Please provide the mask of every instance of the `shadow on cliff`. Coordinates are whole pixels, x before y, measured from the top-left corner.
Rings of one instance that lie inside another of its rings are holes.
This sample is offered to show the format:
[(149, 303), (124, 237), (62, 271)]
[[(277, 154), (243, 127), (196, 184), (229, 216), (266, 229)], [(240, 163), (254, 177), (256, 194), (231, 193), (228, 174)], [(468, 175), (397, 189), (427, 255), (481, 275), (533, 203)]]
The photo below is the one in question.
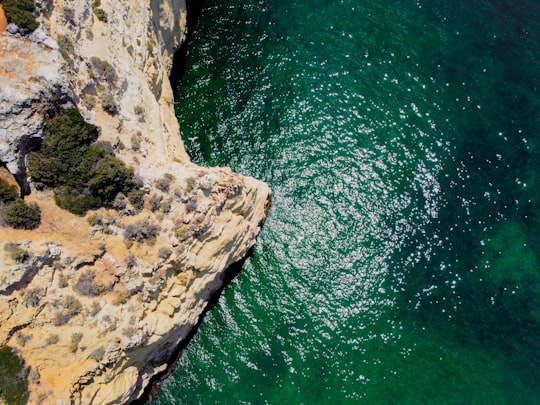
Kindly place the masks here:
[(203, 1), (188, 0), (186, 3), (187, 13), (187, 32), (185, 40), (176, 52), (174, 56), (172, 69), (169, 78), (174, 93), (176, 89), (183, 77), (186, 71), (188, 53), (203, 7)]
[(173, 352), (171, 359), (166, 370), (153, 377), (140, 398), (130, 403), (132, 405), (142, 405), (151, 403), (160, 391), (162, 382), (176, 370), (177, 364), (182, 355), (183, 351), (191, 341), (196, 334), (206, 315), (210, 311), (217, 305), (223, 291), (230, 283), (241, 271), (246, 260), (252, 256), (253, 252), (253, 248), (251, 248), (244, 258), (228, 267), (224, 272), (222, 278), (222, 285), (212, 296), (209, 300), (207, 306), (201, 314), (197, 323), (185, 339), (181, 341), (177, 348)]

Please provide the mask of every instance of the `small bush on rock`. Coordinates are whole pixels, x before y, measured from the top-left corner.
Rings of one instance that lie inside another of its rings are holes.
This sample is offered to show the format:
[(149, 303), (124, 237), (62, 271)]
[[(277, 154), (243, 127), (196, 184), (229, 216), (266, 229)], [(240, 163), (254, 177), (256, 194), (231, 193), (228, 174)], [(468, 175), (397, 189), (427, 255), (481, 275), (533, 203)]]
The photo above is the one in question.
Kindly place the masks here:
[(148, 201), (150, 210), (153, 212), (154, 212), (158, 211), (161, 207), (163, 198), (162, 197), (161, 195), (156, 194), (152, 194), (149, 199)]
[(38, 307), (41, 301), (41, 299), (44, 295), (42, 290), (38, 288), (34, 288), (27, 291), (25, 295), (25, 306), (30, 307)]
[(144, 205), (144, 197), (146, 193), (144, 190), (143, 190), (137, 189), (139, 190), (132, 190), (128, 195), (128, 199), (134, 208), (138, 209), (142, 209)]
[(19, 198), (19, 192), (17, 186), (9, 184), (8, 182), (0, 178), (0, 203), (5, 203), (13, 201)]
[(75, 13), (73, 9), (68, 7), (64, 7), (63, 10), (63, 16), (66, 21), (72, 24), (76, 23), (75, 22)]
[(69, 346), (70, 353), (71, 352), (75, 352), (78, 350), (79, 344), (81, 341), (83, 337), (84, 336), (80, 333), (73, 333), (71, 337), (71, 342)]
[(26, 204), (23, 200), (17, 200), (5, 206), (4, 213), (4, 221), (10, 226), (16, 229), (26, 229), (28, 230), (37, 228), (41, 221), (41, 210), (37, 204), (35, 203)]
[(67, 61), (71, 61), (71, 56), (74, 52), (74, 47), (73, 43), (70, 38), (64, 35), (58, 35), (57, 40), (60, 52), (63, 58)]
[(30, 256), (27, 250), (23, 249), (19, 244), (13, 242), (9, 242), (4, 245), (4, 249), (9, 255), (9, 257), (13, 260), (18, 263), (22, 263), (27, 260)]
[(22, 359), (18, 357), (11, 347), (7, 346), (0, 346), (0, 396), (1, 402), (18, 405), (26, 404), (28, 400), (28, 385), (27, 378), (28, 370), (24, 365)]
[(114, 68), (108, 61), (101, 59), (97, 57), (91, 57), (90, 61), (93, 69), (91, 72), (101, 80), (109, 84), (114, 84), (117, 80), (117, 76), (116, 72)]
[(73, 317), (78, 314), (82, 311), (82, 305), (78, 299), (71, 295), (67, 295), (61, 303), (63, 309), (57, 312), (53, 320), (53, 324), (56, 326), (64, 325)]
[(101, 102), (103, 110), (109, 114), (114, 116), (118, 111), (118, 107), (112, 94), (108, 93), (102, 93), (99, 98)]
[(147, 221), (139, 221), (136, 223), (127, 225), (124, 231), (124, 238), (127, 240), (132, 240), (141, 243), (145, 241), (149, 243), (155, 242), (155, 240), (160, 231), (160, 227)]
[(117, 293), (112, 302), (112, 304), (116, 306), (120, 305), (125, 304), (130, 296), (130, 292), (126, 290), (124, 290)]
[(100, 8), (96, 8), (94, 11), (96, 16), (99, 21), (106, 22), (108, 21), (108, 17), (106, 11)]
[(45, 342), (47, 345), (51, 345), (55, 344), (59, 342), (59, 336), (56, 334), (52, 334), (46, 338)]
[(26, 30), (33, 31), (38, 28), (39, 24), (36, 20), (33, 14), (36, 7), (33, 0), (2, 0), (1, 3), (6, 17), (9, 23), (13, 23)]
[(158, 189), (164, 193), (168, 193), (169, 191), (170, 186), (171, 182), (173, 179), (172, 175), (168, 174), (163, 177), (156, 180), (155, 184)]

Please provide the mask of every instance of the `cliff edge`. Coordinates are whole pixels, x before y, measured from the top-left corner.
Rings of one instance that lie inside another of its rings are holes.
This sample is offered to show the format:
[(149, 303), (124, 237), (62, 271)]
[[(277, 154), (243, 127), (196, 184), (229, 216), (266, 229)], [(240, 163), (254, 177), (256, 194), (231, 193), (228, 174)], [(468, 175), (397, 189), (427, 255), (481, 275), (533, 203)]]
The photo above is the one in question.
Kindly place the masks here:
[[(0, 226), (0, 346), (12, 347), (28, 367), (29, 403), (82, 404), (125, 404), (140, 397), (152, 378), (165, 370), (177, 348), (198, 322), (212, 295), (222, 286), (225, 268), (242, 259), (254, 244), (269, 210), (271, 192), (267, 184), (231, 172), (228, 168), (203, 168), (192, 164), (183, 148), (173, 107), (173, 93), (168, 79), (174, 53), (185, 38), (186, 10), (185, 0), (100, 0), (36, 0), (39, 28), (29, 35), (20, 35), (16, 27), (6, 26), (0, 10), (0, 75), (2, 79), (0, 94), (0, 178), (18, 187), (26, 202), (36, 202), (41, 209), (41, 225), (32, 231)], [(41, 144), (47, 119), (68, 108), (78, 108), (87, 121), (99, 127), (99, 140), (109, 141), (117, 157), (133, 168), (144, 196), (139, 207), (120, 201), (112, 208), (91, 211), (82, 218), (56, 206), (52, 190), (36, 187), (28, 177), (26, 164), (27, 154)]]

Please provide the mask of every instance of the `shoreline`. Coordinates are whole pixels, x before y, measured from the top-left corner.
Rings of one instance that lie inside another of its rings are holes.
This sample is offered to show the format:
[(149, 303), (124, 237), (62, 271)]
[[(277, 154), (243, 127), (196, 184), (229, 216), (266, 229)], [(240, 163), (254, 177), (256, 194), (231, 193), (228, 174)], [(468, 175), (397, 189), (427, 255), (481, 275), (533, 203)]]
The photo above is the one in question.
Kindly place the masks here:
[(203, 323), (208, 312), (212, 311), (218, 304), (222, 294), (228, 286), (241, 272), (244, 264), (253, 254), (253, 249), (252, 247), (245, 257), (239, 261), (233, 264), (224, 271), (223, 276), (222, 285), (211, 297), (207, 302), (207, 306), (200, 315), (198, 323), (194, 326), (187, 336), (180, 342), (170, 358), (173, 360), (168, 363), (168, 367), (161, 373), (153, 377), (147, 386), (140, 398), (130, 403), (132, 405), (143, 405), (151, 403), (161, 391), (162, 383), (177, 370), (177, 366), (185, 350), (197, 333), (201, 324)]
[[(179, 48), (186, 49), (186, 3), (182, 0), (163, 0), (137, 8), (135, 0), (102, 4), (99, 13), (85, 0), (53, 0), (52, 7), (39, 13), (40, 29), (30, 36), (3, 36), (11, 58), (0, 58), (0, 75), (5, 81), (0, 93), (0, 158), (13, 178), (26, 179), (25, 155), (42, 141), (45, 121), (64, 109), (76, 107), (86, 121), (100, 128), (99, 140), (109, 142), (116, 156), (134, 169), (144, 191), (141, 206), (137, 209), (124, 199), (123, 207), (104, 207), (79, 217), (56, 206), (53, 190), (37, 190), (31, 182), (25, 201), (37, 203), (41, 209), (41, 223), (34, 231), (5, 228), (0, 237), (0, 346), (8, 346), (16, 350), (32, 374), (28, 380), (29, 404), (37, 404), (45, 398), (58, 403), (89, 404), (145, 403), (159, 391), (160, 382), (174, 371), (183, 350), (195, 334), (205, 315), (216, 304), (224, 288), (234, 278), (257, 240), (271, 205), (271, 191), (266, 183), (234, 173), (228, 168), (199, 167), (192, 163), (184, 149), (175, 112), (171, 81), (179, 71), (173, 68), (173, 59), (180, 60)], [(1, 248), (10, 242), (25, 249), (29, 262), (16, 262)], [(151, 239), (131, 240), (128, 229), (154, 229)], [(89, 273), (98, 288), (95, 293), (81, 292), (80, 283)], [(19, 282), (20, 274), (30, 276), (24, 286)], [(110, 74), (106, 78), (99, 72), (106, 67)]]

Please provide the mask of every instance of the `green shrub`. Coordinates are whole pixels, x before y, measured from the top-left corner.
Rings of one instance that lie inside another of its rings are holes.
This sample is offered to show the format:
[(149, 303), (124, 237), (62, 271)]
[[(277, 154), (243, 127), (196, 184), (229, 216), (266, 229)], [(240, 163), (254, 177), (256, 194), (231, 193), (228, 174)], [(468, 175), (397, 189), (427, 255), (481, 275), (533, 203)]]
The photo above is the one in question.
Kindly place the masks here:
[(172, 178), (168, 176), (164, 176), (164, 177), (157, 179), (154, 184), (158, 189), (164, 193), (168, 193), (170, 188), (170, 184), (172, 180)]
[(136, 189), (131, 191), (128, 195), (128, 199), (134, 208), (138, 209), (142, 209), (144, 205), (144, 197), (146, 193), (144, 190)]
[(73, 333), (71, 337), (71, 344), (70, 342), (69, 348), (70, 352), (76, 352), (83, 337), (84, 336), (80, 333)]
[(117, 75), (115, 69), (108, 61), (101, 59), (97, 57), (91, 57), (90, 61), (92, 65), (92, 74), (96, 76), (100, 79), (110, 84), (114, 84), (117, 80)]
[(19, 244), (13, 242), (9, 242), (4, 245), (4, 250), (8, 253), (10, 258), (16, 262), (18, 263), (22, 263), (27, 260), (30, 256), (27, 250), (21, 248)]
[(118, 111), (118, 107), (115, 100), (113, 95), (111, 93), (105, 92), (107, 93), (102, 93), (99, 98), (101, 102), (102, 107), (104, 111), (111, 115), (115, 115)]
[(146, 45), (148, 52), (152, 53), (154, 49), (157, 44), (156, 43), (153, 39), (149, 39), (146, 44)]
[(76, 215), (83, 216), (89, 211), (87, 210), (96, 209), (102, 206), (102, 200), (97, 196), (91, 195), (88, 189), (80, 189), (67, 186), (61, 186), (55, 189), (55, 194), (54, 196), (56, 204), (61, 208), (67, 210)]
[(57, 327), (66, 323), (73, 317), (78, 314), (82, 311), (82, 305), (79, 300), (71, 295), (67, 295), (61, 303), (63, 310), (57, 312), (56, 316), (53, 320), (53, 324)]
[(64, 7), (63, 10), (63, 16), (66, 21), (72, 24), (74, 24), (75, 18), (75, 13), (73, 9), (68, 7)]
[(54, 189), (56, 203), (60, 207), (78, 215), (84, 215), (88, 210), (112, 205), (118, 192), (128, 193), (134, 186), (134, 174), (132, 169), (125, 166), (124, 162), (113, 156), (112, 146), (107, 142), (94, 142), (97, 137), (97, 128), (93, 125), (86, 123), (77, 109), (69, 109), (64, 114), (54, 117), (46, 122), (44, 139), (40, 150), (29, 153), (27, 167), (33, 181), (40, 182)]
[(37, 204), (35, 203), (26, 204), (23, 200), (17, 200), (7, 205), (4, 210), (4, 221), (10, 226), (17, 229), (34, 229), (38, 227), (41, 221), (41, 210)]
[(22, 359), (18, 357), (11, 347), (7, 346), (0, 346), (0, 397), (6, 403), (10, 405), (22, 405), (27, 403), (28, 399), (28, 384), (27, 380), (28, 370), (24, 365)]
[(20, 197), (18, 188), (14, 185), (9, 184), (8, 182), (0, 178), (0, 203), (4, 203), (13, 201)]
[(71, 56), (74, 52), (74, 47), (73, 43), (69, 37), (60, 34), (57, 38), (57, 42), (59, 47), (60, 52), (63, 58), (67, 61), (71, 61)]
[(80, 343), (80, 342), (82, 339), (83, 335), (80, 333), (73, 333), (71, 337), (71, 342), (74, 343)]
[(134, 224), (127, 225), (124, 231), (124, 238), (127, 240), (131, 240), (136, 241), (140, 243), (145, 242), (152, 244), (155, 240), (160, 232), (160, 228), (158, 225), (151, 223), (147, 221), (139, 221)]
[(88, 216), (87, 220), (90, 226), (97, 226), (102, 225), (102, 221), (103, 219), (101, 215), (96, 213), (93, 213)]
[(96, 316), (99, 312), (102, 309), (100, 304), (98, 303), (100, 302), (93, 302), (92, 306), (89, 312), (89, 315), (92, 316)]
[(91, 124), (86, 122), (80, 113), (75, 107), (67, 110), (62, 114), (47, 120), (45, 129), (44, 148), (44, 152), (52, 152), (58, 154), (67, 154), (69, 157), (75, 148), (87, 145), (96, 140), (98, 135), (97, 127)]
[(9, 23), (14, 23), (21, 28), (33, 31), (40, 25), (36, 20), (33, 14), (36, 7), (33, 0), (3, 0), (1, 3), (6, 17)]
[(140, 151), (142, 136), (139, 131), (138, 133), (131, 136), (131, 147), (133, 151)]
[(99, 21), (106, 22), (108, 21), (108, 17), (106, 11), (100, 8), (96, 8), (94, 11), (96, 16)]
[(65, 275), (61, 274), (59, 274), (58, 281), (58, 287), (61, 288), (66, 288), (68, 285), (68, 279)]
[(93, 169), (92, 177), (88, 182), (88, 186), (91, 192), (95, 195), (99, 195), (102, 199), (108, 203), (112, 203), (119, 192), (125, 190), (125, 185), (130, 185), (133, 181), (133, 171), (131, 168), (127, 168), (123, 162), (116, 158), (110, 155), (105, 156), (96, 163)]

